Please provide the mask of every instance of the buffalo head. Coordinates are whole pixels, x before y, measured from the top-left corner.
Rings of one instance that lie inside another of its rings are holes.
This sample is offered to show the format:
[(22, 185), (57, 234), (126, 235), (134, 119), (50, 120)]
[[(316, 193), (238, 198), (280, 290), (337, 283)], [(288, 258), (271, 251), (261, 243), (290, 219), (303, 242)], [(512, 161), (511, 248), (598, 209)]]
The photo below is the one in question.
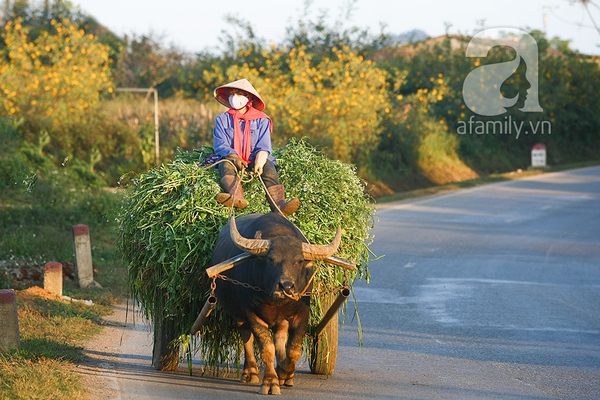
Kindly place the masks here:
[(237, 229), (235, 219), (232, 217), (230, 228), (231, 239), (238, 248), (250, 254), (260, 257), (264, 262), (263, 266), (264, 288), (274, 296), (282, 298), (286, 297), (298, 299), (312, 284), (313, 266), (313, 261), (326, 259), (334, 254), (340, 245), (342, 229), (338, 228), (335, 237), (329, 245), (316, 245), (307, 243), (299, 238), (299, 230), (297, 236), (286, 235), (263, 239), (260, 231), (252, 239), (243, 237)]

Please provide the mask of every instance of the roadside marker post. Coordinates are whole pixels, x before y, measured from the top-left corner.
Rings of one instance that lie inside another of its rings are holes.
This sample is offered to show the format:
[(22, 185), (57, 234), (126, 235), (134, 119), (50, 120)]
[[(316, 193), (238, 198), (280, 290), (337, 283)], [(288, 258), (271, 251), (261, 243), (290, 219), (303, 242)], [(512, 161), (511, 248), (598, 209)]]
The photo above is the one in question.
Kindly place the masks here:
[(10, 289), (11, 290), (0, 290), (0, 321), (2, 321), (0, 324), (0, 352), (20, 349), (20, 336), (18, 320), (18, 313), (16, 299), (16, 294), (14, 290)]
[(73, 227), (74, 243), (75, 251), (76, 267), (78, 278), (80, 288), (85, 288), (94, 285), (93, 269), (92, 260), (90, 235), (88, 226), (80, 224)]
[(546, 145), (539, 143), (533, 146), (531, 152), (531, 168), (547, 168), (546, 157)]
[(44, 284), (43, 282), (44, 289), (57, 296), (62, 297), (63, 288), (62, 263), (52, 261), (45, 264), (44, 269)]

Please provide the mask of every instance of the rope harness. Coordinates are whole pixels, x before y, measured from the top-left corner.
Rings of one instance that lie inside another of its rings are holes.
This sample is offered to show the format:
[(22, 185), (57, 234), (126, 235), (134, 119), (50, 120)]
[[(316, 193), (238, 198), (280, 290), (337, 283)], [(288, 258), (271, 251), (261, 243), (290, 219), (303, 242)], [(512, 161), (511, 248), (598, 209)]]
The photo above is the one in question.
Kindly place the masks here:
[[(286, 217), (286, 216), (275, 202), (273, 198), (269, 192), (262, 178), (262, 176), (252, 171), (247, 172), (245, 167), (238, 171), (238, 176), (240, 180), (240, 184), (236, 186), (233, 194), (230, 195), (235, 198), (242, 183), (249, 183), (255, 179), (258, 178), (263, 188), (266, 195), (270, 201), (270, 204), (274, 205), (278, 213), (283, 216)], [(207, 169), (215, 167), (222, 163), (228, 163), (237, 169), (234, 163), (230, 160), (224, 158), (218, 161), (208, 165), (202, 167), (202, 169)], [(234, 201), (232, 201), (229, 214), (230, 218), (234, 218)], [(246, 176), (249, 178), (244, 178)]]
[[(308, 290), (315, 276), (318, 271), (318, 267), (314, 269), (314, 270), (307, 284), (302, 292), (293, 294), (289, 294), (283, 291), (283, 295), (293, 300), (298, 301), (303, 297), (320, 296), (334, 294), (349, 288), (347, 272), (344, 273), (344, 281), (343, 285), (332, 289), (320, 291), (315, 291), (309, 292)], [(251, 285), (226, 276), (221, 274), (217, 274), (212, 279), (210, 296), (213, 296), (216, 288), (216, 280), (217, 278), (239, 286), (269, 295), (270, 293), (260, 287)]]

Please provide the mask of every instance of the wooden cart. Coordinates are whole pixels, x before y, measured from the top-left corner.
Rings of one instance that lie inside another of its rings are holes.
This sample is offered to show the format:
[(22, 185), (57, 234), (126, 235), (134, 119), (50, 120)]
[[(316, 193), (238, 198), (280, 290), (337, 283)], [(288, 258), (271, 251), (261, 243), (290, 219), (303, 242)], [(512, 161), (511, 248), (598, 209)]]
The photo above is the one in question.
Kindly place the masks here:
[[(336, 363), (338, 348), (338, 339), (339, 321), (337, 317), (339, 309), (347, 299), (350, 293), (348, 285), (330, 290), (321, 294), (315, 293), (310, 295), (319, 295), (324, 312), (317, 319), (321, 322), (313, 327), (309, 327), (307, 334), (311, 336), (309, 352), (310, 368), (312, 373), (322, 375), (331, 375), (334, 371)], [(154, 319), (154, 336), (153, 365), (160, 370), (172, 370), (177, 368), (178, 362), (179, 349), (172, 347), (171, 343), (176, 338), (172, 322), (161, 315), (156, 315)], [(220, 273), (236, 266), (252, 256), (247, 253), (243, 253), (233, 258), (206, 269), (207, 276), (212, 279)], [(196, 333), (209, 315), (217, 301), (215, 297), (210, 295), (192, 327), (191, 332)], [(355, 266), (349, 267), (346, 261), (333, 256), (326, 258), (325, 263), (339, 266), (352, 271)]]

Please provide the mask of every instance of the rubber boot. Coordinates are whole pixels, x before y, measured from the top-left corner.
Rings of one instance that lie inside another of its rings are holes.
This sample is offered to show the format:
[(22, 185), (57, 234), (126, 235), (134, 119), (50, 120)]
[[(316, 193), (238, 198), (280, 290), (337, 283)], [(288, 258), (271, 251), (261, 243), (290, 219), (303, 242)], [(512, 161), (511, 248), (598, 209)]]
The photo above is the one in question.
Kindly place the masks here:
[[(296, 212), (300, 204), (300, 199), (294, 198), (287, 202), (285, 200), (285, 190), (283, 185), (279, 184), (278, 185), (274, 185), (267, 188), (270, 198), (267, 196), (272, 212), (278, 212), (277, 207), (286, 217)], [(271, 202), (271, 197), (272, 199), (273, 202)]]
[(225, 207), (229, 207), (233, 204), (234, 207), (240, 209), (244, 209), (248, 204), (247, 200), (244, 197), (244, 193), (239, 177), (236, 175), (231, 175), (227, 174), (229, 175), (224, 175), (221, 179), (221, 184), (222, 188), (227, 192), (225, 193), (220, 193), (216, 196), (216, 200)]

